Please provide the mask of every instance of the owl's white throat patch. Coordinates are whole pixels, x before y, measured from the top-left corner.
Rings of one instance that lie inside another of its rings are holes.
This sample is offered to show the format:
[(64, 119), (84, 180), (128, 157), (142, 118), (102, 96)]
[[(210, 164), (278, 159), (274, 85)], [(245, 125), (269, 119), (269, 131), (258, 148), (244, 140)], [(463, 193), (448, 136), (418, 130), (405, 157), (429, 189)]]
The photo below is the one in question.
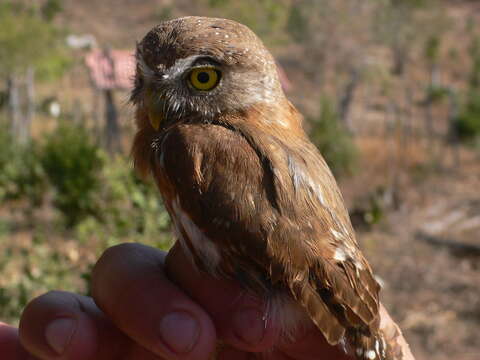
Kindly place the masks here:
[[(180, 242), (184, 251), (195, 266), (194, 255), (200, 257), (201, 262), (205, 265), (206, 269), (210, 274), (215, 275), (217, 267), (220, 262), (221, 257), (216, 245), (213, 243), (191, 219), (187, 213), (181, 208), (180, 200), (178, 196), (176, 196), (172, 203), (172, 208), (174, 212), (173, 220), (176, 234), (178, 239)], [(192, 252), (183, 236), (184, 232), (187, 235), (195, 251), (195, 255)]]

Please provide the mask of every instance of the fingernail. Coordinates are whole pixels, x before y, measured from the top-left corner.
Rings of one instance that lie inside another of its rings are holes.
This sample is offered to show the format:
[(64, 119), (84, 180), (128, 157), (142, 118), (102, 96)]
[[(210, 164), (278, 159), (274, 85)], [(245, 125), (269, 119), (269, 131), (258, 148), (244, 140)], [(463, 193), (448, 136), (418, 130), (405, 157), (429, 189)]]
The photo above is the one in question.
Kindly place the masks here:
[(190, 352), (198, 340), (199, 334), (199, 326), (197, 321), (189, 314), (185, 312), (174, 312), (167, 315), (161, 320), (160, 327), (160, 334), (163, 342), (173, 351), (181, 354)]
[(76, 328), (76, 321), (70, 318), (58, 318), (48, 324), (45, 330), (45, 338), (47, 342), (54, 351), (59, 355), (63, 354), (63, 353), (68, 345)]
[(262, 341), (264, 336), (265, 330), (265, 326), (262, 313), (261, 313), (256, 309), (251, 308), (238, 311), (234, 316), (233, 321), (234, 331), (237, 336), (246, 343), (253, 345), (255, 345)]

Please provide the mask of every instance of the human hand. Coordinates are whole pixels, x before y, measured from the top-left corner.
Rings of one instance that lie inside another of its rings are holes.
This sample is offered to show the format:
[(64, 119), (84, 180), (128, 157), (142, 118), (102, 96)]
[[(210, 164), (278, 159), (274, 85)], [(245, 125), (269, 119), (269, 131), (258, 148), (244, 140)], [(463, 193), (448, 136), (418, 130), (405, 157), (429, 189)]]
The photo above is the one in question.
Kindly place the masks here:
[[(219, 338), (225, 345), (219, 353), (218, 359), (237, 360), (251, 358), (251, 352), (266, 352), (265, 358), (271, 360), (303, 360), (321, 358), (340, 360), (349, 359), (340, 349), (328, 345), (320, 333), (313, 328), (295, 343), (278, 343), (274, 324), (263, 320), (264, 304), (243, 293), (241, 289), (233, 284), (212, 279), (196, 272), (179, 247), (175, 246), (170, 252), (167, 261), (165, 252), (138, 244), (123, 244), (107, 250), (97, 264), (93, 272), (93, 299), (67, 292), (50, 292), (32, 301), (22, 315), (19, 334), (12, 326), (0, 325), (0, 353), (5, 360), (46, 359), (109, 359), (142, 360), (158, 359), (199, 360), (208, 359)], [(387, 324), (394, 323), (387, 319)]]

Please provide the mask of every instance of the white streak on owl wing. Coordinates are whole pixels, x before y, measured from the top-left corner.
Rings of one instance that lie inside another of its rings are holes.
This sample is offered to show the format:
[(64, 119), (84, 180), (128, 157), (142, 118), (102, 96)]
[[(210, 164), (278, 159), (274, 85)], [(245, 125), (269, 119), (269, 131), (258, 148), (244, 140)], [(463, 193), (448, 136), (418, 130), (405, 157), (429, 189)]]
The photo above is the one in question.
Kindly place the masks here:
[[(217, 267), (221, 260), (220, 253), (217, 247), (202, 231), (192, 220), (186, 212), (181, 207), (179, 198), (177, 195), (172, 203), (173, 215), (176, 232), (179, 240), (188, 257), (189, 257), (193, 265), (195, 265), (194, 256), (192, 250), (197, 254), (197, 258), (202, 262), (208, 272), (213, 275), (217, 273)], [(190, 249), (189, 245), (188, 241), (194, 249)], [(188, 235), (188, 239), (184, 238)]]

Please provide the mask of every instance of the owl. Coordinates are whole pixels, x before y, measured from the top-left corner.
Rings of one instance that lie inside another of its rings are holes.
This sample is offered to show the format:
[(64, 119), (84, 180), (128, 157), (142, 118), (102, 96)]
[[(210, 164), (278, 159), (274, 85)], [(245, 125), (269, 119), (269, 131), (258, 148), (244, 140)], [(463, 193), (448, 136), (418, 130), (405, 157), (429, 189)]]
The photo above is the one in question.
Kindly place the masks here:
[(132, 150), (135, 166), (142, 174), (153, 176), (172, 220), (177, 239), (197, 269), (214, 277), (236, 281), (247, 291), (264, 300), (267, 305), (265, 317), (280, 324), (282, 336), (294, 339), (301, 330), (313, 323), (332, 346), (338, 345), (358, 360), (384, 360), (401, 359), (401, 355), (379, 328), (379, 286), (357, 244), (350, 220), (337, 185), (327, 165), (302, 128), (302, 116), (288, 100), (282, 89), (273, 57), (254, 33), (245, 26), (230, 20), (199, 17), (185, 17), (164, 22), (152, 29), (137, 46), (135, 84), (131, 99), (136, 108), (137, 131)]

